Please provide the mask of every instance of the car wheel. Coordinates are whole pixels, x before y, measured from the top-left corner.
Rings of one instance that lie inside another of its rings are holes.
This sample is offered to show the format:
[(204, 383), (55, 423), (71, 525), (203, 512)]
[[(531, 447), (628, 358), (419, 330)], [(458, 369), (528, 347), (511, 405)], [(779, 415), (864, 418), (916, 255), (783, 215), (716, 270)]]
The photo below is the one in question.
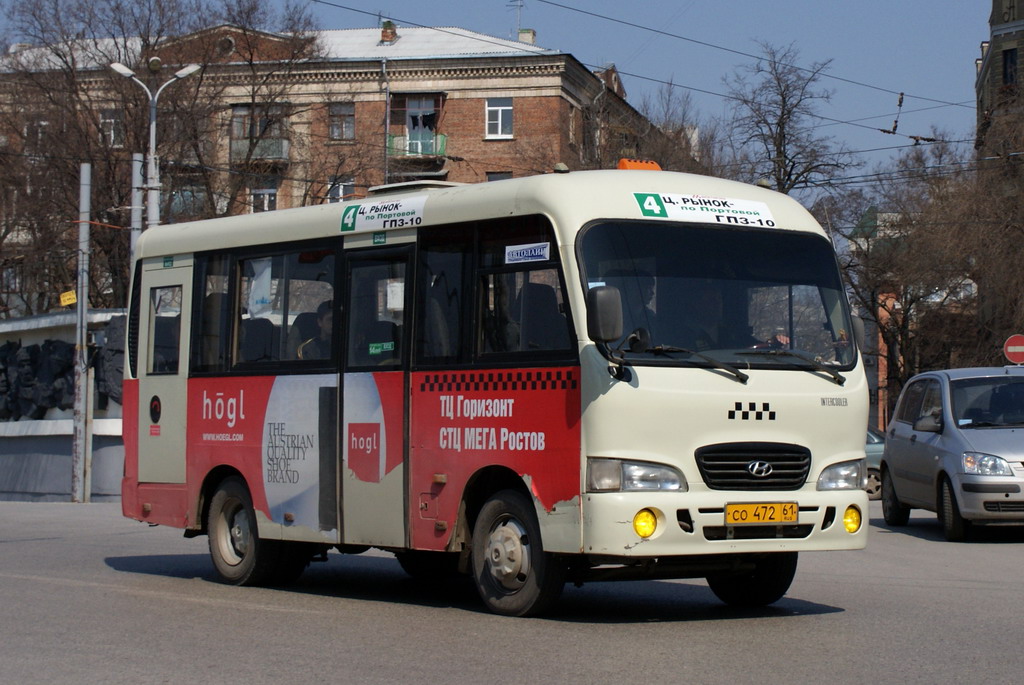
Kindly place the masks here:
[(884, 519), (887, 525), (894, 526), (903, 526), (907, 524), (909, 520), (910, 508), (900, 502), (896, 494), (891, 475), (886, 470), (882, 472), (881, 481), (881, 497)]
[(971, 525), (970, 521), (966, 520), (960, 513), (951, 481), (946, 477), (943, 482), (940, 501), (938, 509), (940, 519), (946, 539), (952, 542), (962, 542), (967, 540), (969, 536)]
[(881, 479), (880, 472), (876, 469), (869, 469), (868, 472), (867, 484), (865, 488), (866, 491), (870, 500), (879, 500), (881, 497)]
[(721, 601), (733, 606), (752, 607), (765, 606), (780, 600), (789, 589), (796, 572), (798, 557), (796, 552), (769, 553), (757, 559), (753, 570), (746, 572), (709, 575), (706, 580), (711, 590)]
[(504, 490), (491, 497), (483, 506), (474, 525), (471, 554), (474, 580), (479, 594), (488, 609), (496, 613), (511, 616), (526, 616), (539, 614), (549, 607), (561, 594), (565, 580), (565, 565), (552, 555), (544, 552), (538, 523), (532, 502), (525, 496), (515, 491)]

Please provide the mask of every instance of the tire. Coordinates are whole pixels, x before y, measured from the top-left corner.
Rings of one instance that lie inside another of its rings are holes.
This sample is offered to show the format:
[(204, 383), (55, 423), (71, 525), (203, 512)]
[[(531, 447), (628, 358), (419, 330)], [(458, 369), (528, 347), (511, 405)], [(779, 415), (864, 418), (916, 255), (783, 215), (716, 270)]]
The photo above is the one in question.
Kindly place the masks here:
[(881, 497), (883, 512), (883, 516), (886, 524), (890, 526), (906, 526), (909, 520), (910, 508), (902, 504), (897, 497), (889, 472), (886, 470), (882, 472), (881, 483)]
[(511, 616), (530, 616), (542, 613), (558, 599), (564, 586), (566, 569), (564, 564), (552, 555), (544, 552), (538, 523), (532, 502), (518, 491), (504, 490), (491, 497), (483, 506), (474, 525), (471, 555), (474, 581), (480, 596), (487, 608), (494, 613)]
[(712, 592), (722, 601), (730, 606), (757, 607), (769, 605), (781, 599), (790, 587), (796, 571), (798, 559), (798, 552), (780, 552), (761, 555), (755, 561), (755, 567), (752, 571), (708, 576), (707, 581)]
[(283, 585), (293, 582), (302, 574), (312, 556), (311, 545), (259, 539), (255, 514), (250, 494), (244, 482), (238, 476), (223, 480), (211, 500), (207, 520), (210, 553), (216, 572), (223, 582), (234, 585), (245, 586)]
[(411, 577), (419, 580), (436, 581), (442, 581), (456, 579), (460, 575), (458, 571), (459, 557), (457, 553), (412, 550), (395, 553), (396, 558), (404, 571)]
[(868, 495), (869, 500), (877, 500), (881, 499), (881, 479), (880, 472), (876, 469), (869, 469), (868, 474), (867, 485), (865, 489)]
[(948, 477), (943, 481), (939, 505), (937, 510), (946, 540), (952, 542), (964, 542), (969, 538), (971, 527), (971, 522), (961, 516), (951, 482)]

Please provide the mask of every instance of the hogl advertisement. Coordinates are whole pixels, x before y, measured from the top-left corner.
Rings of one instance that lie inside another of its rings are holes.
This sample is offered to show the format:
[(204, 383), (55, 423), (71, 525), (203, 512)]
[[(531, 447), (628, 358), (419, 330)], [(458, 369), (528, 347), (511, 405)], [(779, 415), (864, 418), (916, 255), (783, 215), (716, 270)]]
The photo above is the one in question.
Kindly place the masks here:
[(254, 506), (263, 511), (275, 522), (317, 531), (327, 541), (333, 540), (337, 533), (335, 424), (337, 415), (336, 375), (297, 376), (196, 379), (190, 381), (189, 443), (193, 446), (193, 460), (204, 472), (216, 464), (233, 465), (244, 475), (251, 488)]

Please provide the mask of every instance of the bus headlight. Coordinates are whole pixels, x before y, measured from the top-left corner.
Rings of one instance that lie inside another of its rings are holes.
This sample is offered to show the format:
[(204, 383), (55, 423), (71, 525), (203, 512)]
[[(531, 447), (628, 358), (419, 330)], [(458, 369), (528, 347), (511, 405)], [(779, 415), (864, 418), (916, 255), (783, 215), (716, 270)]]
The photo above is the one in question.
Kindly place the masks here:
[(866, 485), (867, 474), (866, 461), (862, 459), (845, 462), (832, 465), (823, 470), (817, 481), (817, 490), (852, 490), (863, 489)]
[(599, 458), (588, 458), (587, 477), (587, 488), (588, 492), (649, 491), (663, 490), (672, 491), (687, 491), (686, 480), (679, 471), (670, 466), (651, 463)]

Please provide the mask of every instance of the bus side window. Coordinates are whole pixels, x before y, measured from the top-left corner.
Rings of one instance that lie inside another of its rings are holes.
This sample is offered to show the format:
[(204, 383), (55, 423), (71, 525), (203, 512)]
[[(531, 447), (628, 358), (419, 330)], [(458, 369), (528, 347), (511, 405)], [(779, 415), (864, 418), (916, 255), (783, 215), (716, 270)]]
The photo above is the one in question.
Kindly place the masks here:
[(404, 318), (405, 263), (373, 262), (360, 263), (352, 268), (350, 282), (348, 365), (353, 366), (392, 366), (401, 364), (401, 334)]
[(531, 352), (565, 350), (571, 347), (568, 322), (562, 310), (562, 295), (556, 269), (541, 269), (536, 271), (489, 274), (482, 276), (481, 353)]
[(230, 262), (226, 254), (213, 256), (199, 256), (196, 260), (196, 270), (201, 288), (201, 292), (197, 315), (194, 319), (193, 356), (193, 369), (197, 371), (223, 371), (226, 367), (226, 356), (230, 327), (230, 303), (228, 293), (228, 271)]
[(430, 364), (457, 363), (462, 357), (462, 349), (464, 276), (467, 264), (472, 259), (472, 233), (463, 227), (453, 227), (439, 233), (426, 235), (420, 253), (418, 298), (421, 305), (417, 307), (418, 324), (416, 330), (415, 350), (419, 362)]
[(174, 374), (178, 373), (180, 347), (182, 286), (168, 286), (152, 288), (150, 292), (150, 338), (148, 371), (151, 375), (164, 374)]

